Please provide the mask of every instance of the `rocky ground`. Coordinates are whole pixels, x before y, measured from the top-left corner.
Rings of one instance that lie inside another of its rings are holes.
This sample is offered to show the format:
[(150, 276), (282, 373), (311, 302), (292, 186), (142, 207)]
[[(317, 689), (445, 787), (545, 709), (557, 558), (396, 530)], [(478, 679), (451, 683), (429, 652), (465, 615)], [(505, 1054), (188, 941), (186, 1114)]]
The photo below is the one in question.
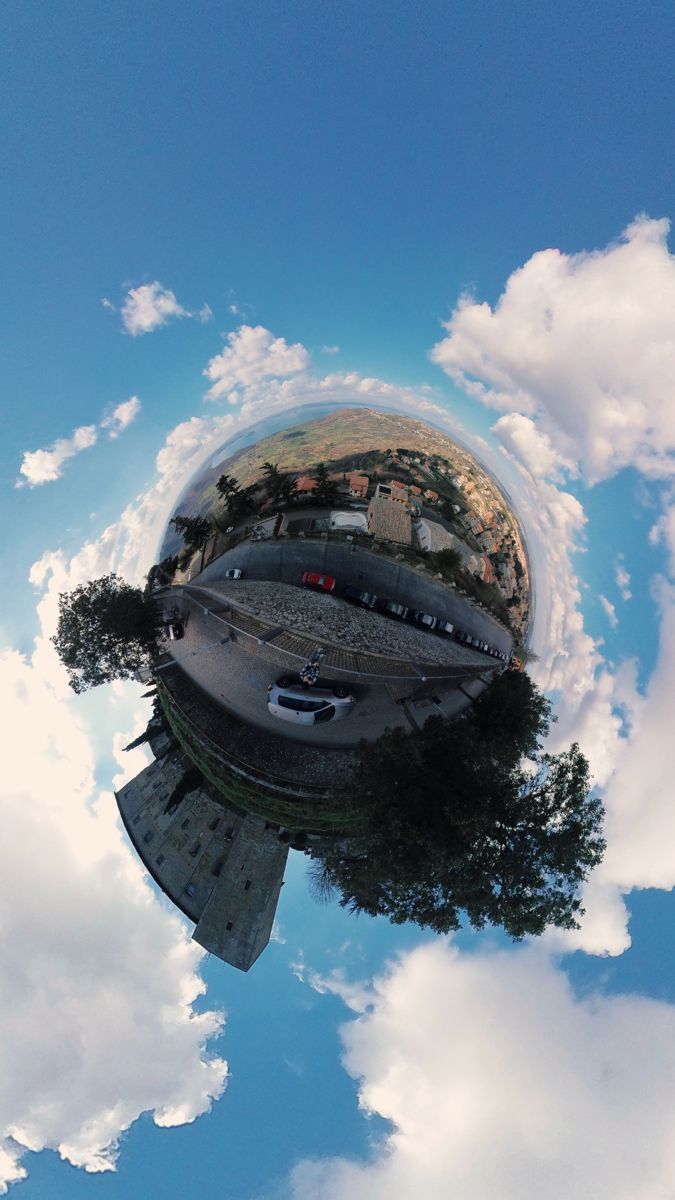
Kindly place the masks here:
[(398, 658), (412, 659), (422, 662), (443, 664), (457, 662), (487, 666), (488, 661), (484, 655), (462, 646), (452, 640), (366, 610), (332, 596), (288, 584), (244, 580), (208, 583), (208, 589), (227, 597), (247, 610), (275, 625), (305, 633), (310, 633), (317, 638), (352, 649)]

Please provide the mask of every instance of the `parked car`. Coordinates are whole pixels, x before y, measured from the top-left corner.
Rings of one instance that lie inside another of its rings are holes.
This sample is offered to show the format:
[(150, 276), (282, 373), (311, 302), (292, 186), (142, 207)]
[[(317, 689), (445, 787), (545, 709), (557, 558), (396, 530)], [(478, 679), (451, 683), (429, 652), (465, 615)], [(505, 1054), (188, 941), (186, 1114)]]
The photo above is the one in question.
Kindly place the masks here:
[(429, 630), (435, 629), (437, 624), (437, 618), (434, 616), (422, 610), (411, 610), (408, 615), (408, 620), (412, 623)]
[(184, 634), (184, 626), (182, 622), (177, 620), (171, 620), (169, 621), (165, 621), (162, 627), (163, 636), (168, 640), (179, 640), (183, 638)]
[(452, 636), (454, 632), (454, 625), (449, 621), (442, 619), (437, 619), (436, 631), (447, 636)]
[(336, 581), (334, 577), (316, 572), (304, 572), (302, 576), (302, 586), (328, 592), (332, 592), (336, 585)]
[(378, 598), (376, 594), (362, 590), (350, 585), (344, 589), (343, 598), (351, 602), (368, 608), (372, 608), (376, 605)]
[(229, 568), (225, 573), (225, 580), (234, 580), (242, 578), (243, 573), (242, 569), (236, 568)]
[(268, 709), (273, 716), (288, 722), (305, 725), (314, 725), (349, 716), (356, 702), (355, 697), (344, 687), (327, 688), (304, 687), (285, 676), (268, 686)]
[(406, 618), (409, 611), (407, 607), (393, 600), (387, 600), (385, 606), (386, 615), (403, 620)]

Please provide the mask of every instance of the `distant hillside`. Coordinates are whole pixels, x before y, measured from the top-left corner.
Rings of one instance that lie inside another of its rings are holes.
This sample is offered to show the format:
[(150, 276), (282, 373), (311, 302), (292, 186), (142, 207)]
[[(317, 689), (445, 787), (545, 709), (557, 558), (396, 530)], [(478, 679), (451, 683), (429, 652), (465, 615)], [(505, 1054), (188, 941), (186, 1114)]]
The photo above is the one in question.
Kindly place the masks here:
[[(215, 487), (217, 479), (224, 473), (235, 476), (242, 488), (260, 479), (265, 461), (277, 464), (281, 471), (300, 475), (308, 473), (320, 460), (328, 464), (337, 460), (355, 459), (371, 450), (406, 448), (428, 455), (438, 455), (456, 466), (457, 471), (471, 474), (481, 488), (490, 492), (506, 510), (512, 507), (491, 476), (466, 449), (446, 435), (414, 418), (367, 408), (347, 407), (278, 432), (219, 461), (193, 480), (181, 496), (173, 512), (187, 515), (206, 515), (220, 502)], [(177, 552), (182, 544), (170, 530), (165, 537), (161, 556)]]

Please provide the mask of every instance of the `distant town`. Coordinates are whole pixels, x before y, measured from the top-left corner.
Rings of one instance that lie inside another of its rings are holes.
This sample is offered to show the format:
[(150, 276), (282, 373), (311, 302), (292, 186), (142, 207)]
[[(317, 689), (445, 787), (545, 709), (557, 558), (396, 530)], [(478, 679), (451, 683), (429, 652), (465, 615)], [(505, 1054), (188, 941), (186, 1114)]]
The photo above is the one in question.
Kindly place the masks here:
[[(212, 516), (219, 500), (215, 482), (227, 471), (251, 501), (247, 521), (234, 530), (215, 536), (204, 561), (219, 554), (239, 536), (275, 536), (351, 536), (399, 549), (408, 560), (431, 561), (439, 552), (451, 550), (459, 557), (453, 579), (471, 598), (492, 612), (510, 629), (517, 643), (525, 644), (531, 612), (529, 566), (522, 531), (511, 507), (495, 481), (468, 451), (444, 434), (414, 419), (370, 409), (345, 409), (265, 439), (222, 460), (194, 481), (179, 502), (178, 511)], [(265, 469), (272, 465), (285, 486), (272, 492)], [(163, 557), (179, 550), (180, 541), (168, 534), (162, 549)], [(312, 465), (322, 463), (325, 479), (322, 488)]]

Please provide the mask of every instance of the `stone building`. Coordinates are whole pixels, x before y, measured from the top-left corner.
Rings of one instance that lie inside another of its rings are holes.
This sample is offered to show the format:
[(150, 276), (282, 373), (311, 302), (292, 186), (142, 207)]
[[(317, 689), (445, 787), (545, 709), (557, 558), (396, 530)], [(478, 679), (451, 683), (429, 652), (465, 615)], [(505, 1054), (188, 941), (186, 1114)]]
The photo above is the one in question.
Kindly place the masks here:
[(210, 953), (246, 972), (266, 947), (270, 937), (289, 849), (279, 841), (279, 827), (273, 827), (260, 818), (236, 813), (212, 798), (201, 785), (177, 800), (174, 791), (191, 765), (180, 750), (173, 749), (162, 759), (150, 764), (116, 794), (119, 811), (130, 839), (143, 864), (163, 892), (196, 926), (192, 937)]

